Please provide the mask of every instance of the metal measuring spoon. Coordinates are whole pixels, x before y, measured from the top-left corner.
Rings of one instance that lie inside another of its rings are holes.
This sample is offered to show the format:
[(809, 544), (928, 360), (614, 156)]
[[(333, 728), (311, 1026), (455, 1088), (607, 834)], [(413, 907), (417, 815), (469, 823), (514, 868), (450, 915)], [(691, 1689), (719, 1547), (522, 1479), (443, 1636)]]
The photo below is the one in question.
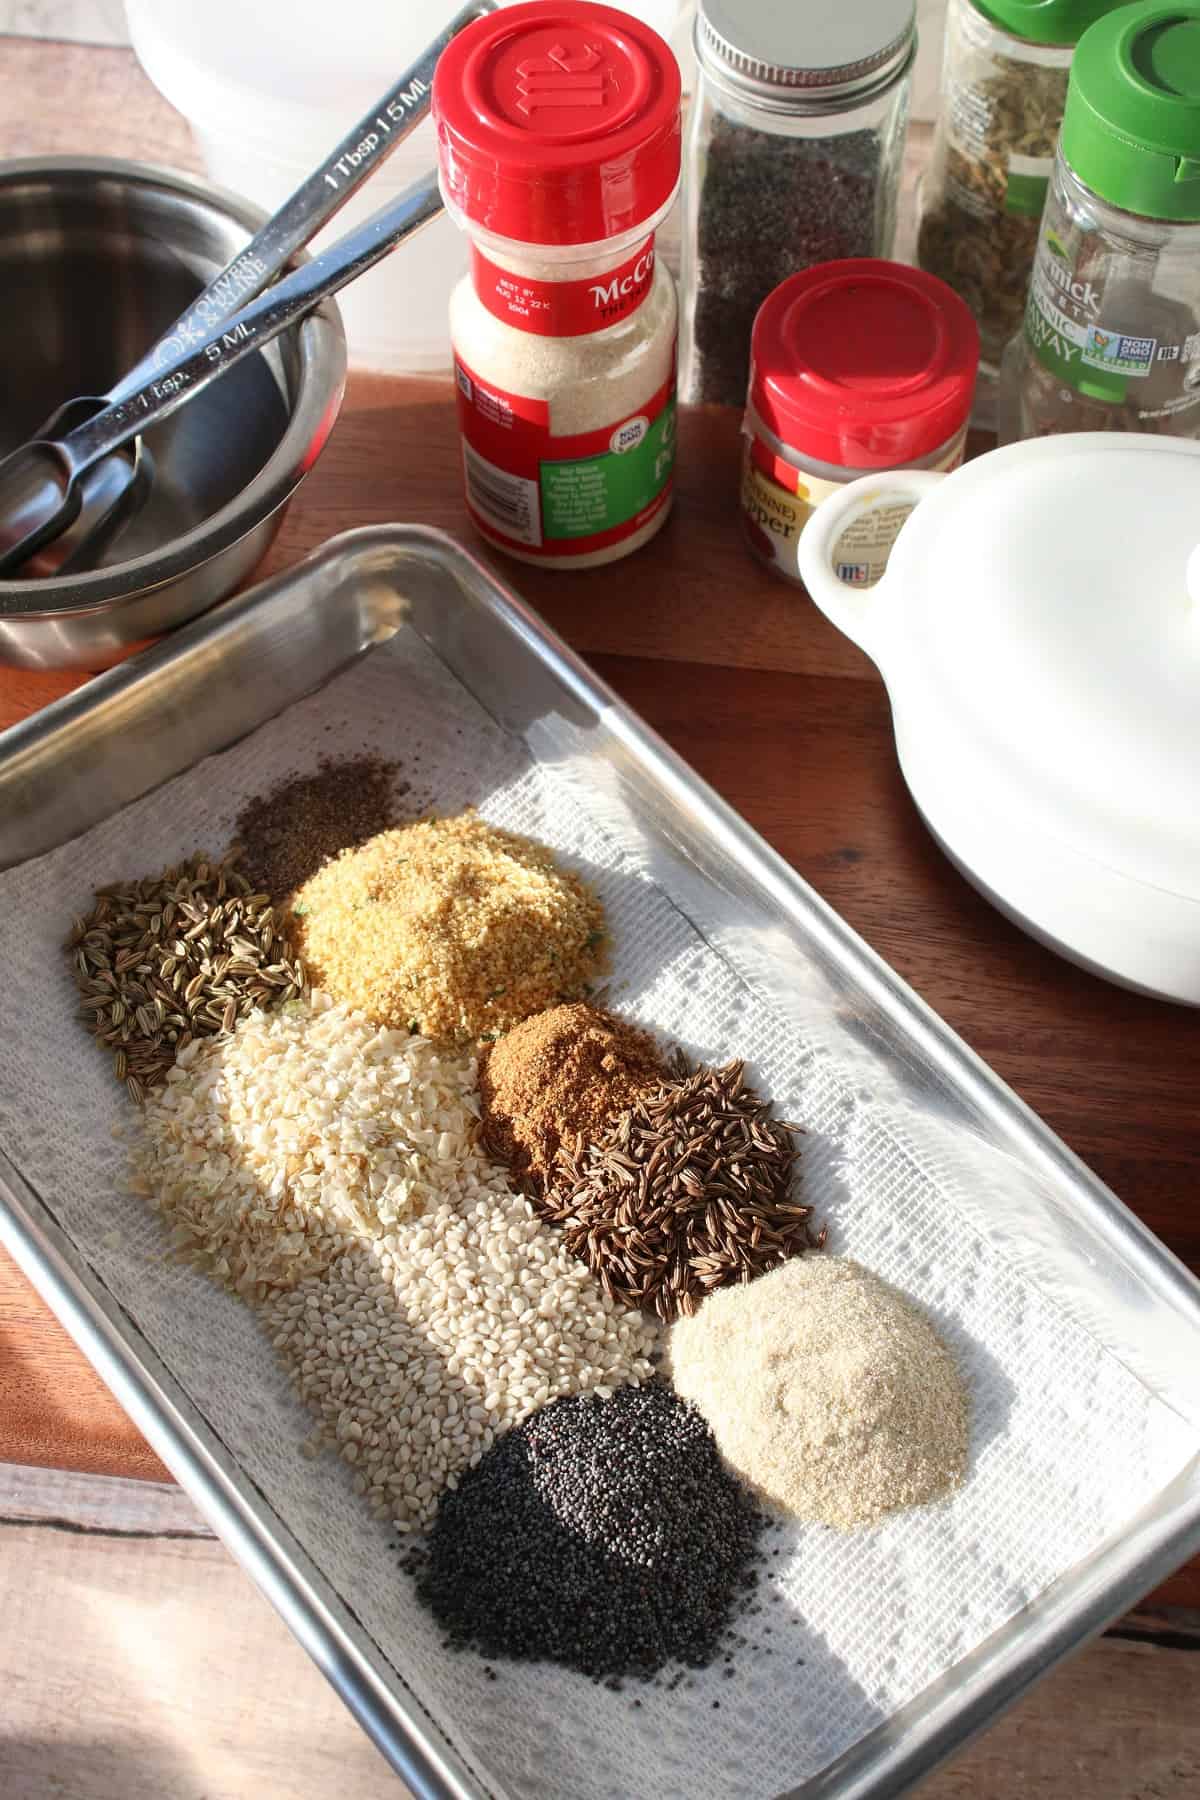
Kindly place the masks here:
[[(21, 579), (64, 577), (93, 568), (109, 544), (115, 540), (126, 523), (136, 516), (149, 497), (155, 477), (155, 459), (141, 435), (95, 466), (79, 484), (80, 506), (75, 520), (63, 534), (37, 550), (19, 572)], [(80, 412), (81, 423), (95, 414), (97, 407)]]
[[(332, 219), (349, 198), (428, 113), (435, 67), (444, 48), (465, 26), (496, 9), (496, 0), (475, 0), (463, 7), (365, 117), (359, 120), (315, 170), (144, 355), (104, 396), (78, 396), (62, 403), (31, 438), (0, 465), (0, 481), (10, 459), (22, 457), (33, 445), (74, 438), (76, 432), (112, 407), (134, 399), (169, 362), (173, 362), (262, 291), (300, 250)], [(56, 531), (36, 538), (37, 564), (22, 575), (52, 576), (85, 570), (141, 507), (152, 481), (153, 461), (139, 439), (132, 455), (123, 453), (67, 489)], [(23, 540), (40, 520), (48, 502), (31, 497), (23, 515), (10, 520), (0, 500), (0, 576), (17, 574)]]
[(327, 250), (288, 274), (240, 311), (210, 327), (180, 353), (160, 364), (157, 374), (128, 398), (107, 407), (61, 438), (31, 441), (0, 462), (0, 576), (13, 572), (43, 544), (58, 535), (77, 513), (79, 477), (150, 425), (166, 417), (247, 354), (262, 347), (440, 213), (442, 202), (436, 175), (430, 174), (408, 188)]

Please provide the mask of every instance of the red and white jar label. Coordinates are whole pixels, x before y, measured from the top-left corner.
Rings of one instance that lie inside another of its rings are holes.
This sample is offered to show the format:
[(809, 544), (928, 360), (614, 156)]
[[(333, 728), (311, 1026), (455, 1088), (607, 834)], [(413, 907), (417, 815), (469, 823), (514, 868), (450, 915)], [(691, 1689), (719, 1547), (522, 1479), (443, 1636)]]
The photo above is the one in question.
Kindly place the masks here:
[(517, 274), (490, 261), (476, 245), (472, 245), (471, 268), (473, 287), (483, 306), (496, 317), (522, 331), (541, 336), (581, 336), (602, 330), (632, 315), (644, 302), (652, 288), (655, 258), (653, 234), (618, 266), (584, 279), (548, 281)]
[(675, 373), (635, 411), (591, 431), (568, 436), (551, 434), (549, 403), (511, 392), (481, 379), (456, 353), (455, 362), (466, 503), (477, 527), (498, 544), (540, 559), (564, 561), (603, 550), (636, 534), (668, 504), (671, 495), (675, 449)]
[[(754, 433), (743, 435), (741, 506), (744, 535), (758, 556), (791, 581), (800, 582), (798, 547), (800, 533), (818, 506), (853, 479), (851, 474), (836, 482), (796, 468)], [(872, 588), (884, 574), (890, 552), (915, 502), (898, 498), (894, 502), (873, 506), (851, 521), (838, 538), (831, 563), (839, 579), (851, 587)], [(965, 426), (928, 467), (948, 472), (963, 460), (966, 430)], [(881, 484), (886, 482), (886, 471), (880, 471)]]

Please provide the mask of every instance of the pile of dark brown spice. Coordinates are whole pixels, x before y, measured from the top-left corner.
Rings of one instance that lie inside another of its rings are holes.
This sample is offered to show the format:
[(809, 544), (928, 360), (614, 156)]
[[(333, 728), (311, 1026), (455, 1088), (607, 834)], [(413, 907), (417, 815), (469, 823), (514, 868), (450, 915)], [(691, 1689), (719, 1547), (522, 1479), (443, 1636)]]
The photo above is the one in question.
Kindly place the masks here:
[(251, 800), (238, 817), (233, 852), (239, 868), (254, 885), (281, 903), (326, 862), (343, 850), (358, 845), (398, 822), (400, 800), (412, 790), (395, 764), (370, 754), (345, 760), (322, 759), (315, 774), (292, 777), (267, 794)]
[(562, 1149), (554, 1187), (539, 1204), (545, 1216), (561, 1225), (567, 1245), (592, 1268), (610, 1299), (655, 1311), (664, 1321), (692, 1313), (706, 1294), (731, 1282), (746, 1282), (794, 1255), (825, 1245), (825, 1229), (815, 1233), (809, 1224), (813, 1209), (794, 1200), (791, 1185), (798, 1152), (791, 1135), (802, 1128), (772, 1118), (770, 1104), (745, 1084), (742, 1061), (690, 1071), (680, 1057), (677, 1078), (643, 1097), (581, 1150)]

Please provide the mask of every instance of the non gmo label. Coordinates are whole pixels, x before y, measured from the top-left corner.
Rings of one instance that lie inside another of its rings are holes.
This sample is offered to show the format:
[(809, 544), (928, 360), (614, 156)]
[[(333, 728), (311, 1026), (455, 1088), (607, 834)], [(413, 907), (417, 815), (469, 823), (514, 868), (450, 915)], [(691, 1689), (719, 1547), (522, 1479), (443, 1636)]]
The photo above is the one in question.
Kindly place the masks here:
[(1156, 308), (1157, 333), (1125, 329), (1134, 321), (1105, 319), (1107, 296), (1094, 258), (1085, 274), (1076, 264), (1055, 229), (1047, 223), (1041, 234), (1026, 307), (1025, 337), (1042, 365), (1061, 381), (1086, 396), (1129, 406), (1134, 419), (1170, 416), (1198, 404), (1196, 359), (1200, 357), (1200, 336), (1185, 329), (1193, 323), (1187, 311), (1151, 296), (1148, 303)]
[(1136, 337), (1104, 330), (1092, 324), (1087, 329), (1082, 348), (1082, 362), (1087, 366), (1138, 378), (1150, 375), (1159, 347), (1157, 340), (1151, 337)]

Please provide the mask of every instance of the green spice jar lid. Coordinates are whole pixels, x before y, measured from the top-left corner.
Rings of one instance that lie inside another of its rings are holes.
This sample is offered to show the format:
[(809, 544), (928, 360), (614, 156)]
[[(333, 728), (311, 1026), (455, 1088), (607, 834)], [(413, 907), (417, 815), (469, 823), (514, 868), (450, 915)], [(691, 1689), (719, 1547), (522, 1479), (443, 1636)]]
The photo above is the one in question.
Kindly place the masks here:
[(807, 0), (780, 5), (780, 0), (699, 0), (695, 30), (696, 57), (707, 76), (724, 90), (778, 111), (831, 111), (846, 103), (866, 100), (886, 90), (910, 70), (916, 47), (915, 0)]
[(1073, 46), (1096, 21), (1112, 10), (1118, 0), (971, 0), (977, 11), (992, 24), (1018, 38), (1040, 45), (1064, 47)]
[(1167, 221), (1200, 221), (1200, 0), (1185, 4), (1163, 4), (1161, 0), (1140, 0), (1108, 14), (1083, 35), (1072, 63), (1060, 143), (1063, 157), (1084, 185), (1114, 206), (1143, 217)]

